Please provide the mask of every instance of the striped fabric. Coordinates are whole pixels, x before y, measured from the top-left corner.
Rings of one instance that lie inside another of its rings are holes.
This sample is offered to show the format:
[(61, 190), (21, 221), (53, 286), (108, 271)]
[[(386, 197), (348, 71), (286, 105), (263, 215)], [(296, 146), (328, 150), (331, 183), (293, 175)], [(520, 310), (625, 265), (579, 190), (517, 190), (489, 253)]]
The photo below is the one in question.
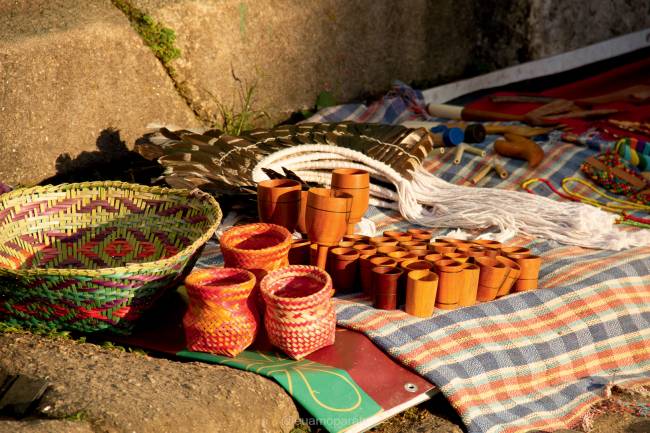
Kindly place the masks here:
[[(599, 400), (606, 383), (611, 380), (650, 378), (650, 248), (638, 248), (615, 252), (560, 245), (553, 241), (518, 237), (508, 243), (526, 246), (545, 259), (540, 274), (540, 287), (546, 289), (509, 296), (498, 301), (454, 311), (435, 314), (430, 320), (417, 319), (400, 312), (376, 311), (354, 296), (336, 300), (338, 324), (364, 333), (388, 353), (438, 386), (460, 414), (470, 432), (525, 432), (536, 428), (547, 430), (575, 427), (593, 403)], [(503, 161), (511, 176), (506, 181), (489, 174), (477, 186), (520, 190), (521, 182), (531, 177), (547, 178), (556, 186), (567, 176), (579, 176), (580, 163), (598, 150), (559, 142), (560, 133), (553, 133), (541, 144), (546, 154), (542, 163), (531, 172), (522, 161), (510, 159)], [(309, 121), (356, 121), (394, 123), (426, 117), (422, 94), (397, 82), (392, 91), (374, 105), (345, 105), (322, 110)], [(466, 153), (461, 165), (452, 165), (453, 151), (426, 161), (425, 167), (451, 183), (462, 184), (483, 167), (485, 160)], [(378, 230), (401, 229), (409, 226), (395, 211), (371, 208), (367, 215), (377, 224)], [(220, 262), (218, 247), (211, 245), (206, 248), (201, 264)], [(535, 192), (561, 200), (542, 185), (534, 188)], [(575, 191), (596, 198), (589, 190), (576, 184)], [(483, 145), (489, 151), (496, 136)]]

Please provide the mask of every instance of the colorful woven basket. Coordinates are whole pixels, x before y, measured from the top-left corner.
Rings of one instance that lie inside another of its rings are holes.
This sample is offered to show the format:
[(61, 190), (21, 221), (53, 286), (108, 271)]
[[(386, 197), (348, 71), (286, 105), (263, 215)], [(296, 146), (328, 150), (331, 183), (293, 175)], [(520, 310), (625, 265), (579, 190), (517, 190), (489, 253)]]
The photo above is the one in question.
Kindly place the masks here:
[(282, 350), (290, 357), (298, 360), (323, 347), (333, 345), (335, 337), (336, 317), (331, 301), (333, 293), (331, 277), (324, 271), (314, 266), (295, 265), (272, 271), (261, 281), (260, 289), (266, 305), (266, 313), (264, 317), (265, 327), (271, 343)]
[(216, 201), (205, 193), (137, 185), (119, 182), (90, 182), (20, 189), (0, 196), (0, 319), (23, 325), (66, 329), (86, 332), (105, 331), (127, 333), (138, 319), (166, 289), (182, 281), (184, 271), (191, 269), (201, 247), (213, 234), (221, 220), (221, 211)]
[(268, 272), (288, 265), (288, 255), (291, 245), (291, 233), (285, 228), (279, 225), (263, 223), (254, 223), (230, 228), (224, 232), (220, 239), (221, 248), (224, 259), (224, 266), (229, 267), (247, 269), (254, 273), (259, 283)]
[(209, 268), (194, 271), (184, 280), (190, 303), (183, 320), (187, 346), (189, 350), (213, 353), (232, 357), (238, 355), (252, 343), (256, 337), (259, 324), (256, 306), (251, 295), (256, 283), (255, 276), (249, 271), (233, 268)]

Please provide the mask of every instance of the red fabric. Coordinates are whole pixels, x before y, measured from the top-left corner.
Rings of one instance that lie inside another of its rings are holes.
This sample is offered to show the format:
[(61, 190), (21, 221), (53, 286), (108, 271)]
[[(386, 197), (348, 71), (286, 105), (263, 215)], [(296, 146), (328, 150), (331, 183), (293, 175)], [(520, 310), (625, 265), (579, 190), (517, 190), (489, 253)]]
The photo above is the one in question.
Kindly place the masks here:
[[(545, 96), (569, 99), (577, 99), (597, 96), (640, 84), (650, 84), (650, 59), (645, 59), (634, 63), (622, 66), (594, 76), (557, 87), (548, 89), (539, 93), (526, 93), (526, 95), (537, 96)], [(650, 121), (650, 104), (635, 104), (624, 102), (594, 105), (593, 109), (615, 108), (623, 111), (607, 117), (612, 119), (634, 121)], [(470, 108), (513, 114), (524, 114), (533, 109), (541, 106), (541, 104), (523, 103), (492, 103), (489, 95), (469, 104)], [(597, 127), (606, 129), (622, 135), (631, 136), (647, 141), (650, 137), (643, 135), (637, 135), (617, 128), (605, 120), (562, 119), (561, 122), (567, 124), (573, 133), (581, 133), (592, 127)], [(490, 96), (522, 94), (521, 92), (496, 92)]]

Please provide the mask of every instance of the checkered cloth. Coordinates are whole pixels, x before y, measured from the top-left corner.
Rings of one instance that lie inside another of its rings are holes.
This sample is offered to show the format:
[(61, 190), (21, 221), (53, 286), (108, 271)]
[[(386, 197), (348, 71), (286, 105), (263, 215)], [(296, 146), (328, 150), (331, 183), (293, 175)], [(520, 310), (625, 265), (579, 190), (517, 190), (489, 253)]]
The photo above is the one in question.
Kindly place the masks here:
[[(650, 248), (638, 248), (615, 252), (560, 245), (556, 242), (518, 237), (509, 243), (528, 247), (545, 259), (540, 274), (540, 287), (546, 289), (509, 296), (497, 301), (449, 312), (435, 314), (431, 319), (417, 319), (398, 311), (390, 312), (375, 310), (360, 302), (336, 299), (338, 325), (364, 332), (382, 349), (438, 386), (460, 414), (470, 432), (523, 432), (537, 428), (547, 430), (576, 427), (594, 402), (600, 399), (607, 382), (641, 377), (650, 378)], [(531, 172), (522, 161), (510, 159), (503, 161), (511, 176), (506, 181), (491, 175), (479, 182), (478, 187), (517, 189), (522, 181), (531, 177), (545, 177), (558, 186), (564, 177), (579, 176), (580, 163), (597, 150), (559, 142), (559, 134), (552, 133), (541, 145), (547, 154), (542, 163)], [(406, 120), (427, 118), (422, 94), (398, 82), (389, 94), (372, 105), (344, 105), (324, 109), (309, 121), (344, 121), (398, 123)], [(461, 184), (481, 170), (486, 160), (466, 153), (461, 165), (452, 165), (453, 151), (425, 162), (429, 170), (449, 182)], [(367, 213), (380, 230), (405, 228), (408, 224), (394, 211), (372, 208)], [(209, 245), (202, 263), (218, 262), (218, 247)], [(561, 200), (543, 186), (537, 186), (535, 192)], [(576, 185), (576, 190), (589, 197), (591, 192)], [(489, 155), (495, 137), (484, 145)]]

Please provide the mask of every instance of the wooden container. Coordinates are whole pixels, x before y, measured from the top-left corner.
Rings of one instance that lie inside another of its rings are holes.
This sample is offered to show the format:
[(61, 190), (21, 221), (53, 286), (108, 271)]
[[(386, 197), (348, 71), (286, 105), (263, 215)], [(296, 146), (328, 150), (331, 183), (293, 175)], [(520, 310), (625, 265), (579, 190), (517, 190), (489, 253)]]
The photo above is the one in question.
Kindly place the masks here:
[(452, 244), (456, 245), (461, 244), (466, 244), (467, 242), (463, 240), (449, 237), (439, 237), (441, 238), (436, 238), (436, 242), (443, 242)]
[(474, 240), (473, 243), (478, 246), (484, 248), (485, 253), (484, 255), (489, 257), (494, 258), (500, 253), (500, 249), (504, 246), (500, 242), (492, 240), (478, 239), (480, 240)]
[(476, 258), (476, 263), (480, 268), (480, 272), (478, 289), (477, 300), (482, 302), (494, 300), (500, 288), (505, 282), (510, 270), (507, 266), (493, 258), (484, 256)]
[(379, 266), (372, 269), (372, 280), (374, 300), (373, 306), (378, 309), (393, 310), (397, 308), (398, 282), (403, 272), (402, 270), (396, 267), (383, 266)]
[(425, 260), (433, 264), (439, 260), (443, 260), (445, 258), (443, 254), (435, 253), (431, 253), (433, 254), (429, 254), (424, 257)]
[(319, 245), (315, 243), (311, 243), (310, 247), (309, 248), (309, 264), (313, 266), (317, 266), (318, 257)]
[(400, 251), (405, 251), (404, 249), (396, 245), (379, 245), (377, 248), (377, 253), (387, 255), (390, 253)]
[(368, 244), (371, 237), (359, 234), (347, 234), (343, 236), (343, 240), (346, 241), (351, 241), (357, 243), (363, 243)]
[(417, 270), (432, 270), (434, 265), (426, 260), (420, 260), (416, 258), (412, 258), (414, 259), (409, 259), (405, 260), (397, 264), (406, 272)]
[(370, 297), (372, 300), (372, 268), (378, 266), (370, 261), (374, 258), (388, 259), (387, 257), (379, 255), (374, 254), (368, 255), (361, 255), (359, 259), (359, 269), (360, 281), (361, 285), (364, 295)]
[(386, 267), (395, 267), (397, 266), (397, 262), (391, 258), (386, 256), (382, 256), (378, 255), (370, 259), (370, 261), (374, 266), (372, 267), (379, 267), (377, 266)]
[(407, 250), (407, 251), (415, 256), (419, 259), (424, 260), (427, 255), (430, 255), (430, 251), (426, 250), (416, 249), (409, 249), (411, 250)]
[(447, 259), (451, 259), (461, 263), (464, 263), (468, 261), (469, 257), (466, 255), (462, 253), (456, 252), (452, 253), (446, 253), (442, 255)]
[(427, 244), (426, 242), (418, 241), (405, 241), (399, 243), (399, 246), (406, 249), (407, 250), (418, 249), (423, 250), (427, 250)]
[[(392, 238), (385, 236), (375, 236), (377, 237), (373, 237), (369, 238), (369, 243), (373, 245), (375, 245), (391, 241), (393, 239)], [(393, 244), (396, 245), (396, 244), (397, 243)]]
[(292, 239), (291, 246), (289, 252), (288, 260), (290, 265), (310, 265), (310, 251), (311, 241), (304, 239)]
[(366, 255), (371, 254), (373, 255), (377, 253), (377, 248), (374, 246), (368, 244), (362, 243), (358, 243), (354, 244), (352, 248), (358, 251), (362, 255)]
[(369, 203), (369, 173), (365, 170), (349, 168), (341, 168), (332, 171), (331, 187), (334, 190), (349, 194), (352, 198), (352, 203), (346, 234), (353, 234), (355, 226), (362, 218), (367, 210)]
[(300, 211), (301, 190), (302, 186), (298, 181), (287, 179), (270, 179), (258, 183), (257, 188), (257, 197), (259, 218), (263, 222), (283, 226), (292, 233), (297, 224)]
[(428, 245), (429, 250), (438, 253), (442, 254), (447, 253), (451, 253), (455, 252), (456, 248), (456, 246), (452, 244), (450, 244), (446, 242), (442, 242), (436, 241), (437, 242), (433, 242)]
[(307, 233), (306, 220), (305, 222), (306, 209), (308, 194), (308, 190), (301, 190), (300, 195), (300, 203), (299, 212), (297, 220), (296, 230), (300, 233), (304, 235)]
[(413, 229), (408, 229), (407, 232), (413, 236), (413, 240), (416, 241), (422, 241), (428, 243), (432, 238), (432, 233), (430, 230), (422, 229), (415, 229), (411, 228)]
[(458, 305), (461, 307), (470, 306), (475, 304), (477, 299), (478, 286), (480, 274), (480, 269), (476, 264), (464, 263), (462, 272), (464, 273), (464, 285), (462, 286)]
[(504, 264), (509, 268), (509, 272), (507, 277), (504, 283), (499, 289), (497, 293), (497, 298), (504, 296), (510, 293), (514, 285), (518, 279), (520, 275), (520, 266), (513, 260), (503, 256), (497, 256), (496, 260)]
[(396, 240), (391, 238), (387, 238), (390, 240), (374, 243), (373, 245), (378, 246), (376, 247), (389, 246), (393, 246), (397, 247), (399, 245), (399, 241)]
[(509, 256), (513, 260), (519, 265), (521, 271), (519, 277), (515, 283), (513, 291), (518, 292), (538, 289), (538, 282), (539, 272), (541, 265), (541, 257), (531, 254), (514, 254)]
[(409, 234), (404, 234), (406, 235), (397, 236), (393, 237), (393, 239), (398, 241), (399, 244), (403, 244), (404, 243), (409, 242), (412, 240), (412, 236)]
[(477, 258), (482, 257), (488, 256), (488, 250), (482, 247), (476, 246), (466, 246), (468, 247), (459, 248), (458, 251), (469, 257), (469, 262), (475, 262)]
[(354, 246), (355, 242), (353, 241), (349, 241), (341, 240), (338, 244), (339, 247), (347, 248), (351, 248)]
[(306, 214), (306, 221), (308, 234), (310, 241), (319, 244), (317, 264), (321, 269), (325, 269), (328, 248), (337, 245), (340, 241), (346, 230), (351, 208), (352, 198), (350, 195), (342, 192), (324, 188), (310, 188), (308, 196)]
[(357, 279), (358, 263), (360, 255), (358, 251), (352, 248), (346, 248), (338, 247), (330, 250), (330, 256), (329, 267), (334, 289), (339, 293), (349, 293), (354, 291)]
[(391, 258), (397, 262), (398, 264), (405, 260), (414, 259), (418, 258), (417, 257), (411, 254), (406, 251), (394, 251), (387, 254), (388, 257)]
[(530, 250), (528, 248), (522, 247), (503, 247), (500, 249), (501, 255), (505, 256), (520, 254), (518, 255), (525, 254), (530, 254)]
[[(383, 236), (388, 237), (393, 239), (406, 236), (410, 236), (407, 232), (391, 230), (388, 230), (383, 232)], [(408, 240), (412, 240), (410, 239), (404, 239), (404, 241)]]
[(417, 317), (426, 318), (430, 317), (433, 313), (437, 295), (438, 281), (438, 275), (426, 269), (409, 271), (406, 278), (406, 296), (405, 309), (406, 313)]
[(464, 264), (448, 259), (439, 260), (434, 263), (434, 269), (439, 278), (436, 302), (436, 307), (442, 309), (448, 310), (457, 308), (460, 300), (461, 289), (464, 287), (466, 275), (462, 272)]

